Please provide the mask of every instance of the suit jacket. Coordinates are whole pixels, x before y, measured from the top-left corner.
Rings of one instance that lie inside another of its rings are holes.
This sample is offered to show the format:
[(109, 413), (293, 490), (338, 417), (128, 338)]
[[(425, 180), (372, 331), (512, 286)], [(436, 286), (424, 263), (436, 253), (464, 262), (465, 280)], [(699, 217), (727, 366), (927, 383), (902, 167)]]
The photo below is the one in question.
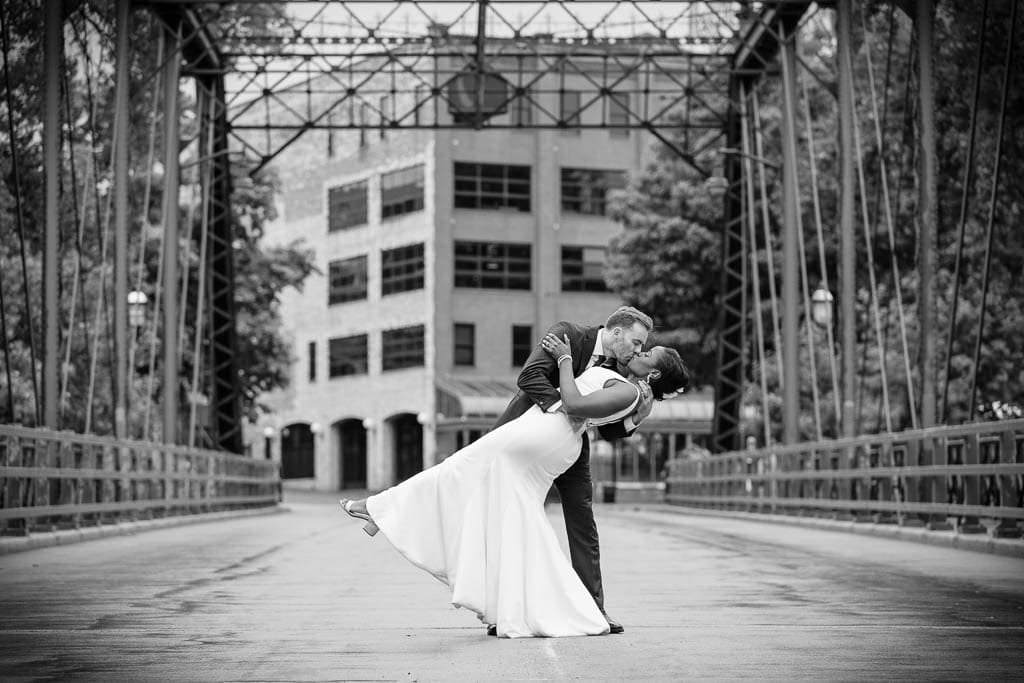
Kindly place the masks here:
[[(519, 390), (494, 426), (497, 427), (522, 415), (535, 403), (545, 412), (561, 398), (558, 390), (559, 372), (555, 359), (538, 345), (533, 348), (518, 377), (517, 383)], [(576, 378), (585, 370), (592, 356), (601, 327), (582, 325), (563, 321), (557, 323), (547, 331), (561, 339), (567, 335), (573, 361), (573, 374)], [(635, 429), (627, 432), (622, 420), (597, 428), (603, 439), (611, 441), (631, 435)]]

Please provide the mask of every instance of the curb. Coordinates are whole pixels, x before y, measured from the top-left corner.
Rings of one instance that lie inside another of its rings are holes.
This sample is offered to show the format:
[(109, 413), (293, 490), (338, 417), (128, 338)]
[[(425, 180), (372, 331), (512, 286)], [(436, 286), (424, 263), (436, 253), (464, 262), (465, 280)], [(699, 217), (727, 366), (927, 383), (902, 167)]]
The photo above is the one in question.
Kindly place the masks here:
[(129, 521), (48, 532), (33, 533), (23, 537), (0, 537), (0, 556), (34, 549), (64, 545), (103, 538), (132, 534), (184, 525), (290, 512), (290, 508), (281, 504), (277, 504), (271, 507), (255, 508), (183, 515), (145, 520)]
[(761, 513), (707, 509), (665, 504), (629, 504), (626, 509), (636, 511), (683, 515), (693, 515), (730, 518), (764, 523), (781, 524), (894, 539), (975, 552), (981, 552), (1016, 558), (1024, 560), (1024, 539), (994, 538), (985, 533), (965, 534), (954, 531), (932, 530), (922, 527), (907, 527), (894, 524), (885, 524)]

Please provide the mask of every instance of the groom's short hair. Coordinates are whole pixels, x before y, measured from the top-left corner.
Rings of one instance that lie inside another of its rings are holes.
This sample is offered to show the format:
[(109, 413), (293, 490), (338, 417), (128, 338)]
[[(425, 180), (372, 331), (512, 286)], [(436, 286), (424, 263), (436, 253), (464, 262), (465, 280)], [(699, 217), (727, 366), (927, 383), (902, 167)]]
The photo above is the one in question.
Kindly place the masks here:
[(606, 329), (617, 327), (631, 328), (636, 323), (640, 323), (649, 331), (653, 331), (653, 320), (646, 314), (631, 306), (622, 306), (616, 310), (610, 315), (605, 324)]

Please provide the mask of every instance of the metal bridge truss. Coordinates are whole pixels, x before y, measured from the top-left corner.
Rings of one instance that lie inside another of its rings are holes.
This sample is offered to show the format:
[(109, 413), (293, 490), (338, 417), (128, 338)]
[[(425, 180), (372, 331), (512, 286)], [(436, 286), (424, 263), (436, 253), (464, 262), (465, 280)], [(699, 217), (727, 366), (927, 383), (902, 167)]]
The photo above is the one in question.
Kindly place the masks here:
[[(719, 362), (713, 442), (718, 450), (738, 449), (746, 322), (742, 173), (740, 161), (717, 150), (739, 147), (741, 124), (739, 92), (748, 90), (772, 68), (784, 35), (791, 35), (815, 3), (786, 0), (771, 2), (680, 1), (676, 2), (544, 2), (443, 0), (439, 2), (334, 1), (278, 3), (238, 0), (212, 3), (195, 0), (118, 0), (150, 12), (163, 23), (181, 62), (164, 74), (194, 78), (204, 111), (200, 139), (208, 141), (213, 162), (209, 185), (211, 246), (207, 263), (210, 286), (208, 327), (213, 443), (223, 450), (241, 452), (240, 385), (236, 366), (230, 198), (233, 174), (257, 172), (307, 131), (422, 128), (616, 128), (648, 131), (706, 179), (723, 168), (728, 181), (724, 200)], [(586, 83), (577, 100), (554, 109), (544, 103), (565, 92), (565, 77)], [(528, 106), (532, 113), (526, 120), (491, 115)], [(176, 434), (172, 413), (165, 407), (165, 434)], [(126, 47), (119, 41), (118, 62), (127, 63)], [(165, 392), (164, 402), (177, 407), (177, 395)], [(124, 306), (125, 292), (115, 292), (115, 307)], [(126, 386), (115, 393), (122, 409)], [(124, 253), (114, 267), (128, 269)], [(165, 344), (165, 354), (176, 353), (173, 344)], [(251, 22), (251, 12), (267, 21)]]

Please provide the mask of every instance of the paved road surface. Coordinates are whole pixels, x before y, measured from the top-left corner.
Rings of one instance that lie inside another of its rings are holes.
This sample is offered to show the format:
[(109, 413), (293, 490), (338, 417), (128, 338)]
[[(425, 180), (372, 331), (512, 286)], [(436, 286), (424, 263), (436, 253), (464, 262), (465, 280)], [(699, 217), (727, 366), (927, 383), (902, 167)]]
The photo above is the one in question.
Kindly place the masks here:
[(337, 509), (333, 497), (294, 493), (285, 498), (289, 512), (214, 523), (196, 524), (0, 556), (0, 680), (204, 681), (379, 680), (658, 680), (813, 679), (1024, 680), (1024, 560), (887, 539), (729, 519), (602, 506), (598, 513), (609, 612), (625, 624), (624, 635), (584, 638), (511, 640), (488, 638), (472, 614), (449, 607), (445, 586), (404, 562), (382, 537), (371, 539)]

